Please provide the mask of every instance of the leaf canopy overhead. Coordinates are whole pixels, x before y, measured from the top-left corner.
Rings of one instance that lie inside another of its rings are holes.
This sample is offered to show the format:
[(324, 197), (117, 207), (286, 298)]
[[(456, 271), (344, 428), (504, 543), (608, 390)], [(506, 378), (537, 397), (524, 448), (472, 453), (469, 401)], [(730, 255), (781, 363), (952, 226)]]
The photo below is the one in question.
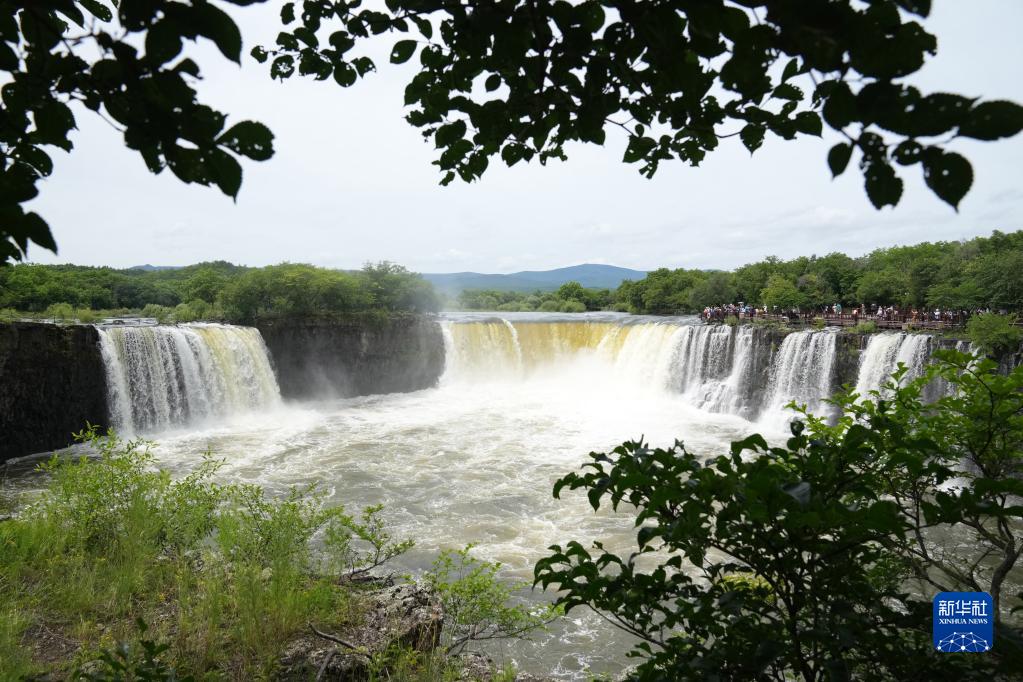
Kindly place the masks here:
[(274, 47), (255, 47), (253, 57), (271, 64), (271, 74), (285, 79), (296, 73), (349, 86), (376, 67), (359, 49), (374, 35), (398, 35), (389, 60), (402, 64), (418, 53), (420, 69), (406, 86), (407, 120), (435, 142), (443, 183), (480, 178), (495, 155), (509, 165), (531, 160), (564, 159), (569, 142), (605, 143), (608, 131), (623, 130), (628, 138), (622, 159), (652, 177), (662, 162), (675, 159), (697, 165), (727, 137), (738, 136), (751, 153), (758, 150), (768, 133), (787, 139), (821, 135), (824, 123), (846, 138), (827, 154), (832, 174), (841, 174), (857, 150), (867, 195), (876, 208), (897, 205), (904, 188), (894, 165), (921, 165), (927, 186), (955, 208), (973, 183), (969, 161), (944, 147), (956, 136), (995, 141), (1023, 130), (1023, 106), (947, 93), (924, 94), (901, 80), (919, 70), (928, 56), (936, 53), (937, 39), (919, 23), (930, 13), (930, 0), (628, 0), (452, 2), (448, 0), (387, 0), (385, 12), (355, 1), (286, 3), (281, 15), (285, 28)]
[[(923, 93), (903, 81), (937, 51), (937, 40), (919, 23), (930, 14), (930, 0), (510, 0), (391, 0), (365, 7), (360, 0), (284, 2), (275, 45), (255, 47), (250, 53), (281, 80), (299, 74), (349, 87), (377, 68), (365, 48), (374, 37), (393, 41), (387, 57), (392, 64), (419, 63), (405, 90), (408, 121), (435, 143), (442, 184), (479, 179), (495, 156), (511, 166), (521, 161), (564, 159), (570, 142), (605, 144), (609, 131), (625, 132), (623, 159), (651, 177), (663, 161), (677, 159), (696, 165), (732, 135), (754, 153), (768, 137), (821, 136), (825, 124), (845, 137), (826, 156), (833, 175), (843, 173), (855, 155), (869, 199), (878, 208), (897, 205), (904, 189), (896, 166), (920, 165), (928, 188), (955, 208), (973, 183), (970, 161), (946, 147), (956, 137), (997, 141), (1023, 130), (1023, 106), (948, 93)], [(265, 126), (248, 120), (228, 125), (226, 114), (199, 102), (194, 86), (200, 67), (186, 55), (185, 41), (209, 40), (231, 61), (240, 62), (243, 36), (221, 5), (259, 5), (255, 0), (0, 0), (0, 250), (0, 263), (24, 259), (30, 242), (56, 251), (49, 225), (23, 205), (37, 196), (39, 181), (52, 173), (51, 146), (70, 151), (78, 103), (109, 120), (154, 174), (168, 167), (182, 182), (216, 186), (234, 198), (242, 185), (241, 157), (264, 161), (273, 154), (273, 136)]]

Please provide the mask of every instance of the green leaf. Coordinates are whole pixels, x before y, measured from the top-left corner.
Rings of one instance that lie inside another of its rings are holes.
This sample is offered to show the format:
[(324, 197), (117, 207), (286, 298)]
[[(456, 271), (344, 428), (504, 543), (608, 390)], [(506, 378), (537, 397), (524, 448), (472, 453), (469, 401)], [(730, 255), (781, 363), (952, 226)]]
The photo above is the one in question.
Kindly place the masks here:
[(69, 107), (61, 102), (54, 100), (45, 100), (34, 112), (34, 119), (36, 127), (35, 135), (39, 142), (56, 145), (70, 152), (72, 145), (68, 137), (68, 133), (75, 125), (75, 119)]
[(210, 4), (205, 3), (195, 7), (195, 16), (197, 20), (197, 32), (213, 41), (224, 56), (236, 63), (240, 63), (242, 41), (240, 32), (237, 26), (230, 16), (218, 8)]
[(903, 190), (903, 183), (889, 163), (881, 157), (875, 157), (864, 162), (865, 188), (869, 198), (875, 208), (880, 209), (887, 205), (896, 206), (900, 200)]
[(823, 111), (824, 120), (834, 129), (841, 130), (853, 122), (856, 115), (856, 100), (846, 82), (836, 82), (831, 89), (824, 104)]
[(803, 99), (803, 93), (801, 89), (791, 84), (783, 83), (775, 88), (773, 92), (773, 96), (782, 99), (797, 101)]
[(146, 57), (152, 64), (159, 65), (165, 64), (173, 59), (182, 51), (182, 39), (178, 28), (168, 21), (159, 21), (146, 32), (145, 45)]
[(925, 18), (929, 15), (931, 8), (932, 0), (896, 0), (896, 3), (902, 8), (907, 11), (918, 15)]
[(242, 170), (240, 165), (234, 157), (220, 150), (214, 150), (207, 162), (211, 177), (224, 194), (236, 198), (241, 186), (242, 176)]
[(959, 134), (964, 136), (982, 140), (993, 140), (1015, 136), (1023, 129), (1023, 107), (1013, 102), (1005, 101), (992, 101), (976, 105), (967, 115), (966, 120), (959, 128)]
[(411, 58), (415, 51), (417, 46), (417, 41), (408, 39), (397, 42), (394, 46), (391, 53), (390, 58), (391, 63), (398, 64), (405, 63)]
[(271, 77), (283, 79), (289, 78), (293, 74), (295, 69), (293, 57), (286, 55), (276, 57), (271, 66)]
[(624, 163), (634, 163), (644, 158), (657, 144), (654, 140), (648, 137), (636, 136), (630, 136), (628, 145), (623, 156)]
[(343, 62), (334, 66), (333, 77), (336, 82), (343, 87), (348, 87), (355, 83), (358, 77), (356, 70), (348, 63)]
[(459, 120), (439, 127), (435, 134), (435, 142), (438, 147), (447, 147), (462, 139), (467, 131), (467, 124), (463, 121)]
[(423, 17), (413, 16), (412, 20), (415, 24), (422, 35), (428, 40), (432, 38), (433, 34), (433, 27), (429, 20)]
[(226, 131), (217, 139), (217, 143), (226, 147), (243, 156), (259, 161), (267, 160), (273, 156), (273, 133), (264, 125), (254, 121), (243, 121), (236, 124)]
[(845, 170), (850, 160), (852, 152), (852, 145), (847, 143), (840, 143), (833, 146), (829, 152), (827, 158), (829, 167), (834, 177), (841, 175)]
[(908, 166), (919, 162), (922, 157), (923, 147), (917, 142), (913, 140), (905, 140), (896, 146), (892, 154), (894, 159), (901, 165)]
[(958, 210), (958, 205), (973, 184), (973, 172), (970, 163), (962, 156), (953, 152), (944, 152), (936, 148), (930, 148), (925, 151), (923, 156), (924, 178), (927, 185), (943, 200)]
[(787, 63), (782, 76), (782, 81), (786, 81), (799, 73), (799, 63), (798, 59), (794, 58)]
[(96, 0), (79, 0), (79, 3), (94, 16), (102, 21), (108, 22), (113, 20), (113, 16), (112, 11), (107, 6)]
[(485, 84), (485, 89), (489, 92), (495, 91), (501, 84), (502, 80), (499, 74), (492, 74), (486, 79)]
[(752, 124), (748, 124), (740, 131), (740, 137), (743, 143), (752, 155), (763, 143), (766, 131), (764, 125)]
[(261, 46), (256, 46), (250, 51), (250, 55), (259, 63), (265, 63), (269, 56), (267, 51)]
[(48, 225), (39, 215), (33, 212), (26, 213), (21, 221), (21, 228), (28, 238), (40, 246), (57, 254), (57, 245), (55, 241)]
[(287, 2), (282, 6), (280, 14), (281, 20), (284, 25), (290, 24), (295, 21), (295, 6), (293, 2)]
[(797, 501), (801, 506), (805, 506), (809, 503), (812, 490), (811, 484), (805, 481), (800, 482), (783, 486), (782, 491)]
[(810, 111), (805, 111), (796, 115), (794, 120), (796, 129), (802, 133), (819, 137), (822, 133), (822, 123), (820, 117), (817, 113)]
[(25, 145), (16, 149), (16, 155), (20, 160), (29, 164), (42, 176), (49, 176), (52, 172), (53, 168), (53, 164), (50, 158), (41, 148), (31, 145)]

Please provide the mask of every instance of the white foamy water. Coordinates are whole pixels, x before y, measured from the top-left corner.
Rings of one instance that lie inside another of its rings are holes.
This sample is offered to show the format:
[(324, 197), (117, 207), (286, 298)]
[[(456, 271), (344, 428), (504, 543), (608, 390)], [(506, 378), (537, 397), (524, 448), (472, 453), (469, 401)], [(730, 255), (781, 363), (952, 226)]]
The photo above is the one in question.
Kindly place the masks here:
[(217, 324), (191, 324), (176, 326), (149, 326), (99, 327), (100, 347), (107, 378), (108, 404), (112, 425), (123, 435), (154, 431), (220, 416), (273, 406), (279, 402), (279, 391), (266, 347), (258, 331), (254, 328)]
[(922, 334), (890, 333), (881, 333), (870, 336), (866, 349), (862, 353), (856, 392), (864, 397), (868, 397), (870, 392), (879, 390), (889, 379), (900, 363), (905, 364), (908, 370), (901, 381), (903, 384), (921, 375), (930, 354), (931, 336)]

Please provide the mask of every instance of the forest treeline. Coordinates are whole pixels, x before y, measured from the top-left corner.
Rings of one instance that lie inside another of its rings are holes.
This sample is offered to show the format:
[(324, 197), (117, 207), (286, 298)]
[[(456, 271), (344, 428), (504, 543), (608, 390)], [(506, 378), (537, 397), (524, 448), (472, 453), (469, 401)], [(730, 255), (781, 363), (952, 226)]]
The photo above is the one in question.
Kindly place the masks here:
[(184, 322), (205, 319), (249, 322), (265, 316), (299, 316), (374, 311), (399, 312), (431, 312), (440, 309), (440, 300), (430, 284), (416, 274), (389, 262), (365, 265), (362, 270), (350, 272), (289, 263), (255, 269), (218, 261), (177, 268), (155, 269), (120, 269), (66, 265), (20, 265), (0, 269), (0, 310), (46, 313), (59, 318), (75, 318), (87, 323), (106, 313), (119, 314), (132, 311), (164, 321)]
[(850, 308), (860, 304), (926, 309), (969, 310), (985, 309), (1014, 311), (1023, 309), (1023, 230), (1007, 234), (996, 231), (990, 236), (951, 242), (930, 242), (875, 250), (866, 256), (854, 257), (839, 253), (782, 260), (772, 256), (730, 271), (661, 268), (648, 273), (643, 280), (623, 282), (616, 291), (589, 289), (570, 282), (554, 292), (463, 291), (457, 299), (461, 307), (472, 310), (539, 311), (612, 310), (646, 314), (695, 313), (709, 307), (738, 302), (781, 309), (814, 309), (839, 303)]
[(697, 312), (707, 306), (743, 302), (759, 306), (812, 309), (840, 303), (848, 307), (861, 304), (951, 310), (985, 309), (1016, 311), (1023, 309), (1023, 230), (1007, 234), (996, 231), (990, 236), (951, 242), (927, 242), (915, 245), (878, 249), (865, 256), (856, 258), (840, 253), (783, 260), (772, 257), (727, 272), (657, 269), (642, 280), (623, 283), (615, 294), (615, 306), (634, 312), (659, 313), (680, 311)]
[(243, 322), (270, 315), (308, 315), (371, 311), (432, 312), (446, 306), (468, 310), (571, 312), (610, 310), (649, 314), (700, 312), (704, 307), (741, 302), (758, 306), (811, 310), (839, 303), (850, 308), (860, 304), (925, 309), (1023, 311), (1023, 231), (1004, 233), (996, 231), (989, 237), (879, 249), (859, 258), (840, 253), (783, 260), (772, 256), (730, 271), (660, 268), (640, 280), (623, 282), (616, 290), (587, 288), (570, 281), (554, 291), (516, 292), (468, 289), (445, 303), (424, 278), (396, 264), (384, 262), (351, 272), (290, 263), (253, 269), (220, 261), (168, 269), (123, 269), (62, 265), (22, 265), (0, 268), (0, 309), (90, 320), (99, 311), (134, 311), (166, 321), (216, 319)]

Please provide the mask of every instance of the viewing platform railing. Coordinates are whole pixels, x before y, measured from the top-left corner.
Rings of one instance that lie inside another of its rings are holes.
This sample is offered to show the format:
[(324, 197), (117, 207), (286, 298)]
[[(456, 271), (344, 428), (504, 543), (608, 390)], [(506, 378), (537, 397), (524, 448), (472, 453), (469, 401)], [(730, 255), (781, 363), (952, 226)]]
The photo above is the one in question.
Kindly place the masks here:
[[(933, 330), (938, 331), (963, 329), (970, 316), (955, 315), (948, 319), (929, 319), (918, 316), (915, 320), (912, 315), (884, 316), (869, 315), (865, 316), (855, 316), (851, 314), (824, 314), (807, 312), (803, 313), (740, 315), (736, 316), (741, 324), (757, 320), (772, 321), (810, 325), (823, 321), (825, 326), (850, 327), (863, 323), (871, 323), (879, 329), (902, 330), (906, 329), (921, 330)], [(715, 317), (705, 321), (712, 322), (723, 322), (730, 316), (726, 315), (722, 318)], [(1013, 325), (1023, 327), (1023, 319), (1016, 319)]]

